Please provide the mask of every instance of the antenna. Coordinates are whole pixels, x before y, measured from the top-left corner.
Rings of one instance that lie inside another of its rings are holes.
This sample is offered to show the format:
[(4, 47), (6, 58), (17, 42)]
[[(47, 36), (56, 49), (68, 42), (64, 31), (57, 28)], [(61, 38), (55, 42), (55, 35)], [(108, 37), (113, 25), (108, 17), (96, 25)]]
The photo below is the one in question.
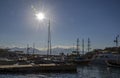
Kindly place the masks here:
[(116, 43), (116, 47), (118, 47), (118, 44), (119, 40), (118, 42), (119, 35), (117, 35), (115, 40), (113, 41)]

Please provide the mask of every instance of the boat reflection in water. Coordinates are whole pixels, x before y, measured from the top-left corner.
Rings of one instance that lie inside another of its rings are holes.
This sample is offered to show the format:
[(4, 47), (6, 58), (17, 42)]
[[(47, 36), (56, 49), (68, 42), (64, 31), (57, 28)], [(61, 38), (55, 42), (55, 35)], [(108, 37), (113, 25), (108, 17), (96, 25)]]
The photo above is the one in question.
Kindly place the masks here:
[(75, 73), (51, 73), (53, 72), (47, 73), (42, 73), (32, 74), (34, 73), (30, 74), (0, 74), (0, 78), (119, 78), (120, 76), (120, 70), (117, 68), (112, 67), (108, 67), (94, 66), (80, 66), (77, 68), (77, 72)]

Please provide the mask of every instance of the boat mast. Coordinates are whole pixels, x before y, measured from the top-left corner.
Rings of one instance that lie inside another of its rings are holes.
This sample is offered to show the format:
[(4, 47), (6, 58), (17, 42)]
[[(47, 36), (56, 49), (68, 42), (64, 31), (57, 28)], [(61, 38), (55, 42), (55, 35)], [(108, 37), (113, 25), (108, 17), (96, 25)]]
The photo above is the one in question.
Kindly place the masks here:
[(35, 43), (33, 43), (33, 55), (35, 51)]
[(77, 42), (76, 49), (77, 54), (81, 54), (79, 52), (79, 38), (77, 38)]
[(49, 54), (50, 56), (52, 51), (51, 48), (51, 36), (50, 25), (50, 21), (49, 19), (48, 28), (48, 46), (47, 53), (47, 57)]
[(88, 39), (88, 51), (89, 53), (91, 48), (89, 47), (91, 46), (90, 43), (91, 43), (89, 37)]
[(74, 42), (73, 44), (73, 51), (75, 51)]
[(27, 55), (29, 55), (29, 44), (27, 44)]
[(82, 39), (82, 51), (83, 53), (81, 54), (84, 54), (84, 39)]

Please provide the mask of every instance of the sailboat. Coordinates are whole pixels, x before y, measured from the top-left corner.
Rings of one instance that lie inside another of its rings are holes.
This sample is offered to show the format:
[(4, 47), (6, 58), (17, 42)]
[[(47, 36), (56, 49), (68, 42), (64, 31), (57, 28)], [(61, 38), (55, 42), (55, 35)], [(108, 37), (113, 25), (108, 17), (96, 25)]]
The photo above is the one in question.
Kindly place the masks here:
[[(84, 54), (85, 53), (81, 54), (79, 52), (79, 37), (77, 40), (76, 51), (73, 51), (74, 56), (73, 54), (72, 59), (73, 57), (72, 62), (78, 65), (88, 65), (90, 63), (90, 59), (87, 59), (84, 55)], [(82, 40), (83, 42), (83, 48), (84, 48), (84, 40)], [(84, 51), (84, 49), (83, 49), (83, 53)]]

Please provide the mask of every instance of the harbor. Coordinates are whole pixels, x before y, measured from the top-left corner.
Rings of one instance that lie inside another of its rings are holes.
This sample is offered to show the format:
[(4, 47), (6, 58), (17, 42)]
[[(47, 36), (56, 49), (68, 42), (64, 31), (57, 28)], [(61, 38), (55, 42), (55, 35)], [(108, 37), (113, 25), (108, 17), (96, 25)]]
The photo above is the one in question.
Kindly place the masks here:
[[(113, 52), (113, 53), (108, 51), (112, 48), (109, 48), (109, 50), (105, 48), (104, 50), (96, 50), (88, 53), (84, 55), (79, 54), (79, 51), (75, 51), (71, 52), (71, 54), (70, 55), (66, 55), (62, 53), (63, 54), (57, 55), (45, 55), (35, 54), (37, 55), (29, 54), (30, 55), (26, 54), (20, 54), (21, 58), (20, 56), (20, 59), (18, 53), (17, 56), (11, 57), (8, 61), (8, 57), (7, 60), (3, 59), (3, 61), (1, 58), (0, 63), (0, 73), (3, 74), (4, 73), (8, 74), (12, 73), (13, 74), (17, 74), (22, 73), (20, 74), (27, 73), (25, 74), (32, 73), (51, 73), (49, 72), (56, 73), (74, 73), (72, 72), (77, 73), (78, 71), (78, 67), (86, 67), (97, 66), (106, 68), (110, 67), (114, 67), (119, 69), (120, 67), (120, 55), (117, 53)], [(8, 51), (9, 54), (9, 51), (7, 50), (1, 49), (1, 53), (3, 51)], [(119, 52), (119, 46), (116, 52)], [(78, 46), (77, 44), (76, 48), (78, 48)], [(91, 53), (95, 53), (93, 54), (91, 56)], [(12, 54), (10, 51), (10, 55)], [(113, 47), (112, 49), (114, 49)], [(76, 49), (78, 50), (80, 49)], [(116, 51), (116, 48), (115, 49)], [(15, 58), (17, 59), (14, 59)]]
[(118, 0), (79, 0), (1, 0), (0, 3), (0, 78), (120, 78), (120, 21), (120, 1)]

